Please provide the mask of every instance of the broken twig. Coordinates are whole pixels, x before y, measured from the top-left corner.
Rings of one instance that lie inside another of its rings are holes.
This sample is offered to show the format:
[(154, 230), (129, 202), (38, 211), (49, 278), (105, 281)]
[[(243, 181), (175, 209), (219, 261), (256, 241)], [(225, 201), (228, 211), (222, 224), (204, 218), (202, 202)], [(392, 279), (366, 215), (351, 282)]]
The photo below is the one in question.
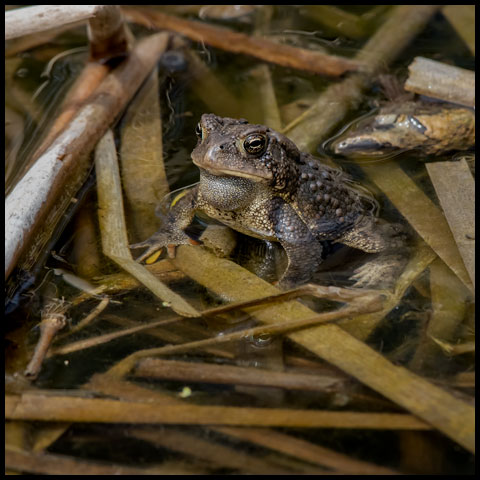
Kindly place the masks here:
[(473, 108), (475, 107), (475, 72), (422, 57), (416, 57), (413, 62), (409, 65), (409, 76), (404, 86), (405, 90), (419, 94), (462, 105)]
[(186, 20), (151, 9), (123, 7), (123, 9), (128, 19), (152, 27), (174, 31), (186, 36), (193, 40), (235, 53), (250, 55), (264, 61), (281, 65), (285, 67), (295, 68), (325, 75), (338, 76), (348, 71), (357, 70), (361, 65), (361, 63), (344, 58), (273, 42), (260, 37), (252, 36), (197, 21)]

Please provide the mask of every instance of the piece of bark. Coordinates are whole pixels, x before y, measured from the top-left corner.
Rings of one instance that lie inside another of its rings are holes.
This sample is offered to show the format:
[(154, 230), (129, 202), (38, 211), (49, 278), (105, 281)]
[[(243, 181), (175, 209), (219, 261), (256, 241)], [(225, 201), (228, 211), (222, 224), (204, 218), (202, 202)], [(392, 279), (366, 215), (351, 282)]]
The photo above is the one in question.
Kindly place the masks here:
[(409, 74), (404, 86), (405, 90), (445, 101), (462, 105), (473, 108), (475, 107), (475, 72), (419, 56), (408, 66)]

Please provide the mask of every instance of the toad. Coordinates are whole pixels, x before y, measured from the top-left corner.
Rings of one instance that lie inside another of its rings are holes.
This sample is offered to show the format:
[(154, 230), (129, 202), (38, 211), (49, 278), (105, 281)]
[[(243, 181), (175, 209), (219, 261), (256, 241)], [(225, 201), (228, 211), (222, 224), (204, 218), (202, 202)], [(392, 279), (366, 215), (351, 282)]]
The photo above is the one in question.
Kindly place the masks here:
[(372, 260), (355, 270), (351, 279), (356, 287), (389, 288), (405, 264), (405, 233), (402, 225), (383, 222), (377, 215), (377, 203), (371, 194), (340, 169), (329, 167), (312, 155), (299, 151), (295, 144), (285, 136), (263, 125), (251, 124), (242, 119), (224, 118), (211, 114), (203, 114), (196, 130), (198, 142), (191, 155), (193, 162), (200, 170), (200, 182), (175, 199), (163, 221), (163, 227), (150, 238), (131, 248), (149, 248), (137, 261), (142, 261), (164, 246), (193, 243), (184, 230), (192, 223), (195, 212), (199, 211), (244, 234), (265, 240), (279, 242), (287, 254), (287, 266), (279, 281), (281, 288), (290, 288), (310, 281), (321, 261), (324, 241), (338, 242), (375, 255)]

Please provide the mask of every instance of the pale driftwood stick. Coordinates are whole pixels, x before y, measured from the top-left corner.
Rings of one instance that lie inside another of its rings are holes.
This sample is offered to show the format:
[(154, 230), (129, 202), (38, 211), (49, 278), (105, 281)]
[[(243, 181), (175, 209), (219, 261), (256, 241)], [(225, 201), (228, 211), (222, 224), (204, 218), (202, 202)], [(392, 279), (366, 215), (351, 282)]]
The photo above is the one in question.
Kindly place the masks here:
[(110, 71), (108, 64), (104, 64), (89, 62), (76, 79), (67, 93), (60, 108), (60, 112), (53, 122), (51, 126), (40, 144), (32, 155), (25, 169), (27, 171), (31, 166), (51, 145), (56, 138), (62, 131), (66, 127), (68, 123), (80, 109), (85, 101), (101, 83)]
[[(19, 257), (33, 241), (36, 231), (64, 192), (66, 182), (73, 173), (76, 177), (81, 169), (88, 174), (91, 165), (88, 155), (101, 137), (139, 87), (167, 46), (169, 34), (163, 33), (148, 37), (140, 42), (122, 64), (104, 79), (87, 104), (80, 109), (77, 114), (51, 146), (38, 160), (15, 187), (6, 199), (5, 208), (5, 277), (9, 275)], [(60, 210), (60, 214), (70, 201), (71, 197), (66, 199), (66, 205), (55, 208)]]
[(466, 162), (463, 158), (459, 161), (426, 163), (426, 167), (438, 197), (447, 221), (473, 285), (475, 286), (475, 181)]
[(5, 57), (8, 58), (14, 57), (21, 53), (53, 41), (55, 38), (68, 30), (72, 30), (83, 25), (85, 21), (79, 21), (77, 22), (71, 23), (50, 29), (49, 31), (35, 33), (16, 38), (5, 42)]
[(5, 40), (11, 39), (56, 28), (68, 24), (72, 24), (84, 20), (91, 20), (89, 26), (89, 39), (96, 44), (98, 48), (108, 39), (109, 43), (114, 36), (118, 39), (126, 35), (126, 30), (123, 30), (123, 20), (119, 7), (112, 5), (40, 5), (7, 11), (5, 15)]
[(409, 65), (409, 76), (404, 86), (405, 90), (419, 94), (462, 105), (475, 108), (475, 72), (422, 57), (416, 57), (413, 62)]
[(21, 36), (39, 32), (59, 27), (63, 25), (89, 19), (93, 17), (101, 6), (97, 5), (39, 5), (30, 7), (21, 8), (5, 12), (5, 40), (16, 38)]

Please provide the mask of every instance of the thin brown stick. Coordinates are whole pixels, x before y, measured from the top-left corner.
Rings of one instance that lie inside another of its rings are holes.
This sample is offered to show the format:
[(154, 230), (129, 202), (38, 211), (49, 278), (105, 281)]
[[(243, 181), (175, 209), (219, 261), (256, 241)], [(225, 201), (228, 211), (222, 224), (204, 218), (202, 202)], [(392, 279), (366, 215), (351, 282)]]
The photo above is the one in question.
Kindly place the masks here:
[(60, 337), (57, 338), (63, 338), (79, 331), (87, 326), (100, 315), (101, 312), (103, 312), (110, 302), (110, 299), (108, 297), (104, 297), (100, 302), (90, 313), (67, 332)]
[(304, 295), (311, 295), (320, 298), (326, 298), (332, 301), (342, 302), (346, 303), (358, 301), (365, 302), (372, 302), (381, 301), (382, 292), (374, 290), (356, 289), (345, 288), (312, 284), (306, 284), (299, 287), (272, 295), (264, 296), (249, 301), (233, 302), (206, 310), (202, 312), (202, 316), (214, 316), (230, 312), (235, 310), (271, 304), (295, 299)]
[(156, 403), (130, 402), (109, 399), (85, 398), (47, 394), (25, 393), (21, 395), (5, 395), (5, 419), (52, 421), (115, 423), (161, 424), (216, 425), (273, 426), (313, 428), (332, 428), (398, 430), (427, 430), (432, 427), (410, 414), (373, 413), (351, 412), (346, 411), (338, 412), (314, 410), (236, 407), (226, 406), (174, 405), (164, 405), (160, 408)]
[(59, 355), (66, 354), (104, 344), (116, 339), (153, 328), (160, 326), (169, 324), (178, 321), (177, 317), (158, 321), (125, 329), (111, 333), (97, 336), (89, 339), (76, 341), (64, 346), (54, 348), (49, 352), (48, 357), (55, 355)]
[(348, 71), (354, 71), (360, 67), (361, 63), (344, 58), (273, 42), (260, 37), (251, 36), (201, 22), (186, 20), (150, 9), (135, 7), (136, 8), (123, 7), (126, 17), (135, 22), (151, 27), (172, 30), (199, 42), (234, 53), (246, 54), (267, 62), (274, 63), (284, 66), (326, 75), (337, 76), (341, 75)]
[(252, 368), (228, 365), (218, 365), (210, 363), (186, 362), (153, 358), (147, 358), (140, 361), (131, 374), (142, 377), (176, 380), (191, 382), (204, 382), (209, 383), (251, 385), (282, 388), (289, 390), (322, 391), (330, 391), (340, 383), (339, 378), (318, 375), (282, 372), (258, 368)]
[(46, 306), (42, 314), (43, 318), (39, 326), (40, 328), (40, 338), (35, 348), (33, 356), (25, 370), (24, 374), (31, 379), (35, 379), (38, 375), (41, 369), (42, 363), (52, 342), (57, 334), (66, 324), (66, 320), (65, 311), (69, 308), (69, 304), (63, 300), (59, 301), (54, 300)]
[(247, 337), (262, 335), (276, 335), (299, 330), (330, 323), (356, 314), (368, 312), (377, 311), (382, 308), (381, 303), (377, 301), (368, 304), (358, 305), (353, 304), (335, 311), (320, 314), (312, 317), (295, 320), (277, 322), (231, 333), (219, 336), (186, 343), (177, 345), (169, 345), (161, 347), (138, 351), (122, 360), (108, 372), (114, 375), (117, 375), (122, 373), (135, 363), (137, 359), (148, 356), (163, 355), (188, 351), (195, 349), (209, 347), (213, 345), (218, 345), (226, 342), (237, 341)]

